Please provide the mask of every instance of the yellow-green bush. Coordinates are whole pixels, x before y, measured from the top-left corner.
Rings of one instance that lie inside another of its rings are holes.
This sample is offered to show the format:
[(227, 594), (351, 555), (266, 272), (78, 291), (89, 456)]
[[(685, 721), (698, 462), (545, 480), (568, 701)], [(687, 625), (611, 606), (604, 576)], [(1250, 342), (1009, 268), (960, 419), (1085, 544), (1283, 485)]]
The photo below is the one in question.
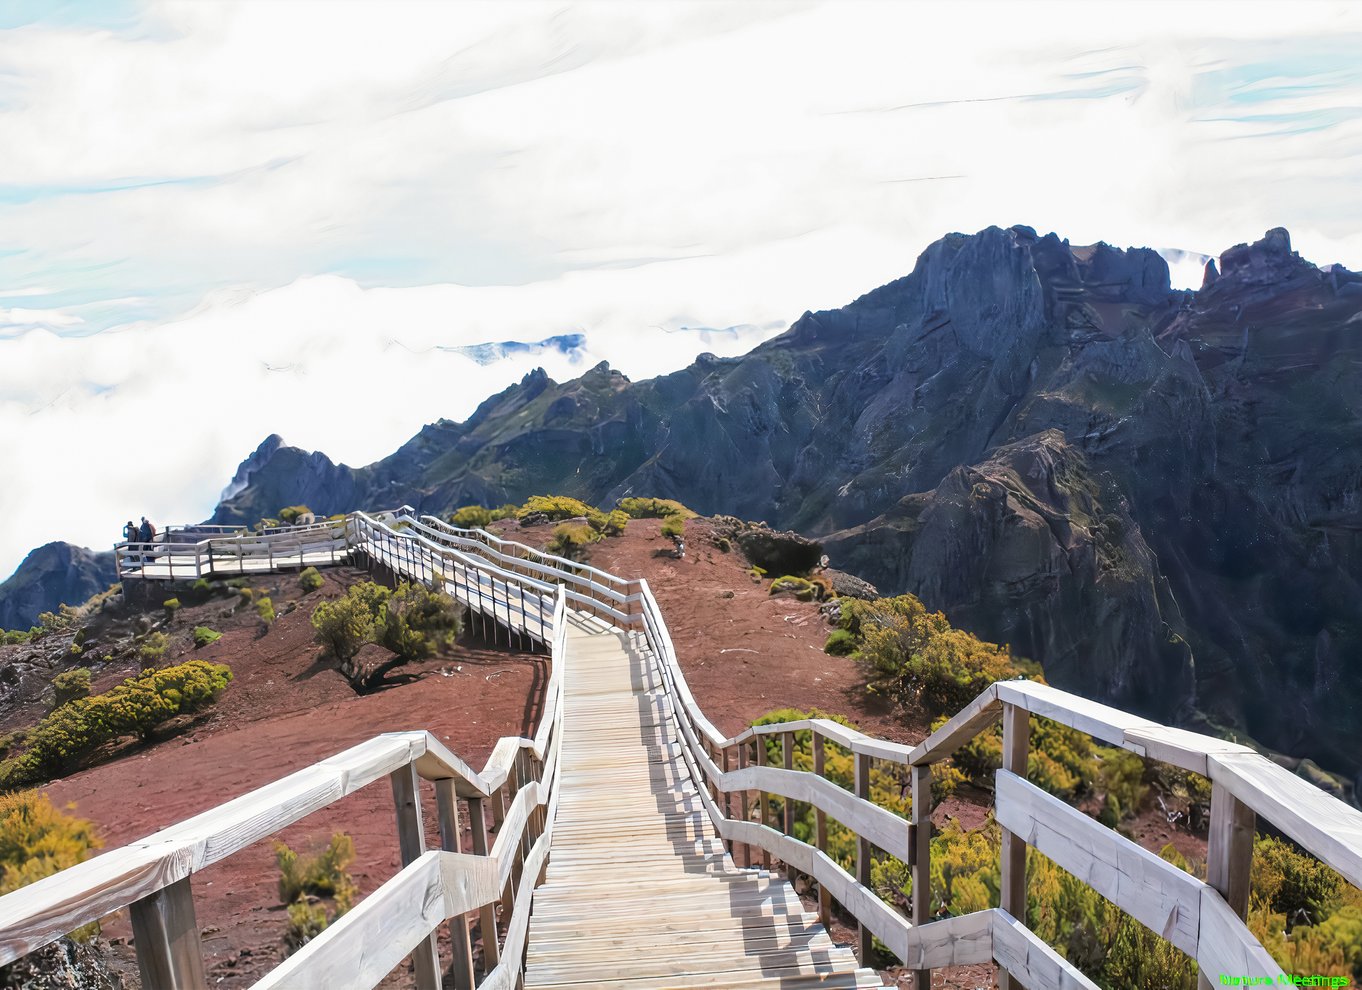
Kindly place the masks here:
[(686, 521), (686, 517), (678, 514), (673, 514), (664, 518), (661, 528), (661, 535), (665, 538), (673, 539), (682, 538), (684, 534)]
[(480, 505), (469, 505), (460, 508), (450, 516), (450, 523), (456, 527), (468, 529), (483, 529), (493, 521), (492, 511)]
[(600, 510), (572, 497), (564, 496), (531, 496), (517, 511), (517, 519), (523, 519), (534, 514), (543, 514), (550, 521), (556, 521), (584, 517), (589, 521), (594, 517), (605, 516)]
[(612, 537), (620, 536), (625, 533), (630, 517), (620, 510), (616, 509), (609, 513), (604, 519), (601, 529), (605, 536)]
[(854, 637), (846, 630), (838, 628), (832, 631), (825, 642), (824, 652), (834, 656), (851, 656), (857, 648), (857, 643)]
[[(352, 907), (357, 890), (347, 869), (354, 858), (353, 840), (346, 833), (333, 833), (329, 845), (314, 855), (301, 857), (284, 843), (275, 843), (276, 861), (280, 871), (279, 892), (281, 902), (287, 905), (288, 924), (285, 935), (285, 942), (291, 952), (304, 945)], [(329, 913), (323, 903), (313, 903), (312, 898), (328, 898), (334, 902), (334, 913)]]
[(222, 634), (206, 626), (196, 626), (193, 631), (193, 637), (196, 647), (199, 648), (206, 646), (222, 638)]
[(66, 703), (44, 718), (26, 736), (24, 753), (0, 764), (0, 788), (13, 788), (37, 783), (76, 768), (101, 745), (129, 735), (146, 738), (159, 726), (178, 715), (197, 711), (214, 702), (233, 677), (228, 666), (201, 661), (191, 661), (161, 670), (147, 670), (106, 692)]
[(516, 518), (519, 510), (518, 506), (508, 503), (491, 510), (491, 521), (495, 522), (503, 520)]
[(768, 593), (773, 596), (784, 594), (789, 594), (801, 601), (810, 601), (821, 600), (823, 589), (809, 580), (801, 577), (788, 575), (775, 579), (772, 583)]
[(91, 822), (67, 814), (53, 805), (46, 794), (28, 790), (0, 796), (0, 896), (81, 862), (102, 845)]
[(167, 613), (167, 618), (171, 618), (182, 607), (179, 598), (173, 597), (163, 601), (163, 607)]
[(548, 553), (576, 561), (582, 561), (586, 547), (603, 539), (603, 533), (587, 525), (576, 523), (565, 523), (555, 527), (551, 540), (547, 545)]
[(267, 596), (263, 596), (255, 601), (255, 606), (258, 614), (263, 623), (267, 626), (271, 625), (276, 619), (276, 613), (271, 598)]
[(392, 591), (370, 582), (362, 582), (349, 588), (345, 597), (321, 603), (314, 610), (311, 618), (316, 640), (340, 661), (350, 660), (367, 642), (378, 642), (405, 660), (423, 659), (451, 646), (462, 628), (458, 604), (445, 593), (404, 582)]
[[(352, 587), (345, 597), (317, 604), (311, 616), (311, 623), (314, 629), (314, 639), (339, 661), (348, 661), (366, 644), (373, 641), (378, 615), (378, 606), (386, 602), (387, 590), (366, 582)], [(366, 584), (382, 593), (381, 600), (375, 601), (379, 596), (359, 592)]]
[(843, 603), (842, 626), (860, 641), (858, 656), (872, 691), (884, 695), (903, 707), (922, 707), (932, 714), (953, 713), (966, 705), (992, 682), (1035, 671), (1035, 667), (1012, 658), (1007, 648), (987, 643), (964, 631), (952, 628), (942, 612), (929, 613), (915, 596), (907, 595), (868, 602), (849, 598)]
[(301, 516), (313, 514), (311, 509), (305, 505), (296, 505), (283, 508), (279, 512), (279, 520), (286, 525), (292, 525), (296, 523)]
[(316, 567), (310, 566), (300, 572), (299, 577), (299, 584), (305, 594), (320, 589), (324, 583), (324, 579)]
[(78, 699), (86, 697), (90, 694), (91, 674), (88, 669), (78, 668), (57, 675), (52, 681), (56, 708)]
[(633, 519), (656, 518), (664, 519), (677, 514), (684, 518), (695, 518), (698, 514), (676, 500), (645, 497), (627, 497), (617, 501), (617, 509)]
[(139, 642), (138, 653), (142, 660), (148, 662), (157, 662), (165, 656), (169, 646), (169, 639), (164, 632), (156, 631), (148, 634)]

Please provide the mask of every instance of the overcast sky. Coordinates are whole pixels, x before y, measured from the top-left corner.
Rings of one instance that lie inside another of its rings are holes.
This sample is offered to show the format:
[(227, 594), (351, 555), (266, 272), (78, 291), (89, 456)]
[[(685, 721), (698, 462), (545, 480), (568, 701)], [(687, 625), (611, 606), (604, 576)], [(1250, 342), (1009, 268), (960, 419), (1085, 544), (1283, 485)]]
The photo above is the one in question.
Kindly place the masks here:
[[(1070, 238), (1213, 254), (1280, 224), (1307, 258), (1362, 268), (1362, 8), (1348, 3), (663, 4), (127, 3), (7, 3), (0, 11), (0, 575), (9, 573), (30, 547), (58, 538), (106, 549), (128, 517), (146, 513), (159, 523), (206, 518), (238, 462), (269, 432), (358, 466), (387, 454), (428, 420), (465, 417), (479, 401), (540, 363), (561, 380), (604, 358), (635, 378), (675, 369), (702, 352), (741, 353), (811, 309), (834, 307), (909, 270), (918, 253), (944, 232), (1023, 223)], [(577, 345), (477, 364), (454, 347), (575, 335)], [(1195, 259), (1175, 277), (1200, 282)]]

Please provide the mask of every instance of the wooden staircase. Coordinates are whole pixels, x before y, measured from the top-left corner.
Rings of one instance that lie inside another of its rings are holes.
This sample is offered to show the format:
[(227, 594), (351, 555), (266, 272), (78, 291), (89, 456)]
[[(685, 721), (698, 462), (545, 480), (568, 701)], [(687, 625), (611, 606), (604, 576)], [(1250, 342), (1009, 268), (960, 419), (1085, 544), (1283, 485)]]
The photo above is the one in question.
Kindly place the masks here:
[(572, 659), (564, 680), (564, 725), (561, 758), (562, 789), (546, 883), (534, 891), (524, 986), (536, 990), (628, 988), (882, 987), (874, 971), (859, 968), (851, 949), (836, 947), (787, 882), (767, 872), (737, 868), (716, 836), (684, 762), (661, 676), (642, 638), (579, 616), (569, 620), (568, 646)]

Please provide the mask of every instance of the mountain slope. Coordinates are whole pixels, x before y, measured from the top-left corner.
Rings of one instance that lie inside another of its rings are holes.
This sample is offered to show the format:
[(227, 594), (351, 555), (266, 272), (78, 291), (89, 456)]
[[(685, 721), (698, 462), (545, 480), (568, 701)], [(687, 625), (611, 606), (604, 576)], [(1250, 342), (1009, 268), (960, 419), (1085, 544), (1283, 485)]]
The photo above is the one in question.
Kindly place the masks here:
[(52, 542), (30, 552), (12, 576), (0, 585), (0, 629), (27, 629), (36, 624), (41, 613), (56, 610), (60, 604), (79, 605), (116, 582), (117, 576), (113, 552), (95, 552), (63, 542)]
[(1354, 741), (1362, 726), (1362, 407), (1362, 278), (1337, 268), (1324, 272), (1295, 255), (1284, 230), (1225, 252), (1199, 292), (1172, 291), (1165, 262), (1153, 250), (1081, 247), (1018, 227), (946, 236), (922, 254), (912, 273), (836, 310), (805, 314), (783, 335), (734, 360), (702, 357), (681, 372), (635, 384), (603, 365), (560, 385), (539, 372), (486, 401), (466, 423), (433, 423), (390, 457), (358, 470), (284, 446), (261, 460), (246, 487), (218, 506), (217, 521), (250, 521), (302, 500), (321, 512), (406, 503), (437, 513), (471, 502), (494, 504), (552, 490), (604, 503), (629, 493), (674, 497), (707, 514), (721, 511), (825, 536), (833, 558), (889, 592), (913, 591), (964, 625), (1041, 660), (1053, 681), (1157, 717), (1238, 726), (1267, 745), (1358, 774), (1362, 761)]

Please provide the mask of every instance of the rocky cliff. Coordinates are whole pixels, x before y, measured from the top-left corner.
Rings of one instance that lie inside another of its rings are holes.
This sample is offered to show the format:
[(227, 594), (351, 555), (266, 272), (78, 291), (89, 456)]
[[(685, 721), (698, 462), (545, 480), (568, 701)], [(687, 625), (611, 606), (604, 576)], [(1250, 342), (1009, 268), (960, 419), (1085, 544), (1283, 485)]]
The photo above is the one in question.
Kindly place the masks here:
[(61, 604), (79, 605), (94, 595), (107, 589), (117, 578), (113, 552), (96, 552), (62, 542), (53, 542), (33, 550), (9, 579), (0, 584), (0, 629), (27, 629), (36, 624), (40, 613), (55, 610)]
[(1196, 293), (1171, 290), (1165, 262), (1153, 250), (1084, 246), (1015, 226), (944, 238), (925, 251), (910, 274), (836, 310), (805, 314), (783, 335), (734, 360), (702, 357), (681, 372), (635, 384), (603, 364), (567, 384), (536, 373), (486, 401), (466, 423), (433, 423), (388, 459), (356, 470), (283, 445), (258, 458), (246, 485), (218, 508), (217, 521), (249, 521), (300, 501), (324, 512), (407, 503), (438, 513), (471, 502), (494, 504), (552, 490), (603, 503), (631, 493), (678, 498), (700, 511), (758, 519), (823, 537), (834, 560), (890, 592), (911, 591), (961, 624), (1043, 662), (1051, 681), (1160, 718), (1237, 728), (1270, 746), (1358, 774), (1362, 763), (1355, 741), (1362, 722), (1362, 278), (1341, 269), (1321, 270), (1293, 253), (1285, 230), (1224, 252)]

